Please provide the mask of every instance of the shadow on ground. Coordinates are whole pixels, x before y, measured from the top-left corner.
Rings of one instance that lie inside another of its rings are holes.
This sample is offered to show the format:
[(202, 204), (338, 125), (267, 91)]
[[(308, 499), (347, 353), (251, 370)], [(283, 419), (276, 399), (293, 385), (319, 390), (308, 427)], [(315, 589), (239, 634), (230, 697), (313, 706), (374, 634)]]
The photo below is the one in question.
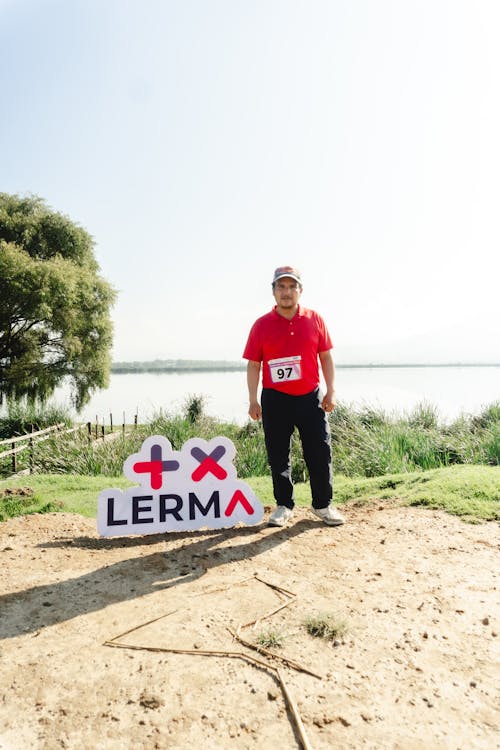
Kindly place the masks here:
[[(157, 591), (193, 582), (211, 569), (230, 563), (255, 558), (305, 531), (317, 528), (318, 522), (303, 519), (286, 529), (263, 526), (176, 533), (174, 541), (184, 543), (172, 549), (164, 548), (173, 538), (155, 534), (150, 537), (102, 539), (83, 537), (44, 543), (38, 546), (46, 549), (59, 548), (88, 550), (92, 553), (121, 548), (160, 547), (151, 554), (141, 555), (104, 566), (75, 578), (45, 585), (35, 586), (22, 591), (0, 596), (0, 638), (8, 638), (31, 632), (84, 615), (123, 601), (132, 600)], [(83, 563), (87, 567), (92, 565), (93, 557)]]

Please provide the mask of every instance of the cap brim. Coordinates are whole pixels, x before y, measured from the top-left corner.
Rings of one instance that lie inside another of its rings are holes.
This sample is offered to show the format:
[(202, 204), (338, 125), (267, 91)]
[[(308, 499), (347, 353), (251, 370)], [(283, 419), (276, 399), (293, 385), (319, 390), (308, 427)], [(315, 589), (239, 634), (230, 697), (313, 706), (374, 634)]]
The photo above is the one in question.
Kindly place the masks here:
[(277, 276), (274, 278), (273, 283), (283, 278), (291, 278), (301, 285), (302, 285), (302, 282), (300, 278), (295, 275), (291, 273), (284, 273)]

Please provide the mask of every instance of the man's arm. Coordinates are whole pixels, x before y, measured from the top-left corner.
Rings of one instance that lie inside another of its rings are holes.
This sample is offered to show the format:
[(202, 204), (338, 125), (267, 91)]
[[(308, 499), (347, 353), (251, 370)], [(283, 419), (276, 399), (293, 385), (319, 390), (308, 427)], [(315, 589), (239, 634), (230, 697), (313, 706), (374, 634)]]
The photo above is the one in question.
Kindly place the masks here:
[(254, 420), (260, 419), (262, 414), (261, 408), (257, 397), (260, 373), (261, 363), (253, 360), (249, 360), (247, 366), (247, 380), (249, 396), (249, 408), (248, 415)]
[(331, 350), (320, 352), (319, 355), (322, 372), (325, 380), (326, 388), (326, 393), (322, 401), (322, 407), (326, 412), (330, 412), (336, 407), (335, 386), (335, 368)]

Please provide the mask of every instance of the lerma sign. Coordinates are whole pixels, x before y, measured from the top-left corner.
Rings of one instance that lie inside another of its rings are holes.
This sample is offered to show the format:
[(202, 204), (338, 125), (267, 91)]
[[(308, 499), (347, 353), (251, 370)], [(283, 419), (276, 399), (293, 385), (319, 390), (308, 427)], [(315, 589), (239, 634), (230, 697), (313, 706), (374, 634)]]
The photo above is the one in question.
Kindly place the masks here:
[(233, 461), (236, 453), (234, 444), (228, 438), (220, 436), (208, 441), (198, 438), (192, 438), (185, 443), (180, 451), (173, 451), (170, 443), (164, 436), (151, 436), (143, 442), (140, 452), (127, 457), (123, 469), (126, 477), (140, 485), (123, 490), (116, 488), (104, 490), (99, 494), (97, 523), (99, 533), (103, 536), (141, 535), (176, 531), (196, 530), (202, 527), (219, 528), (231, 527), (239, 523), (254, 525), (262, 520), (264, 508), (248, 485), (237, 479), (237, 473)]

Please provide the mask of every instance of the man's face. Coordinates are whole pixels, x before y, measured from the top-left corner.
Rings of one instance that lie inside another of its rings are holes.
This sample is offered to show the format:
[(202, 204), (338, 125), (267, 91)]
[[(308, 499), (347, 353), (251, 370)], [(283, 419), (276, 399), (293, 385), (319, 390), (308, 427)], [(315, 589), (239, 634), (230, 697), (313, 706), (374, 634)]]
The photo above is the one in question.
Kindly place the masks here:
[(295, 307), (297, 304), (302, 290), (299, 284), (292, 277), (283, 277), (274, 283), (273, 294), (278, 306), (283, 309), (289, 309)]

